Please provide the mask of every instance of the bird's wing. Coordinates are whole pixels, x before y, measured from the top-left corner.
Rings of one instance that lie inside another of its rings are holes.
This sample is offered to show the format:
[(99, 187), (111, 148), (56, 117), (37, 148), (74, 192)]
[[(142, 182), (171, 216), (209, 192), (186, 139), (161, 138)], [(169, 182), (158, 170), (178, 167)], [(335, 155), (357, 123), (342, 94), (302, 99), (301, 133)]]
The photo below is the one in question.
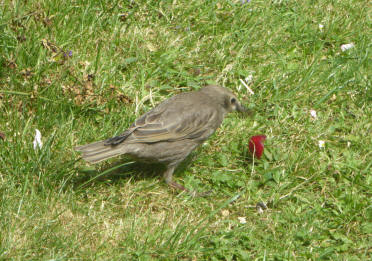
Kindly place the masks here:
[(169, 113), (165, 112), (157, 114), (150, 113), (137, 120), (135, 124), (135, 129), (132, 133), (130, 139), (127, 141), (134, 142), (153, 143), (163, 141), (174, 141), (186, 139), (203, 140), (209, 137), (215, 130), (219, 126), (220, 122), (216, 111), (206, 107), (199, 110), (188, 110), (176, 111), (173, 113)]
[(190, 139), (203, 141), (209, 137), (217, 128), (221, 124), (223, 119), (223, 115), (207, 101), (197, 93), (185, 93), (173, 97), (165, 101), (150, 111), (144, 114), (133, 123), (130, 128), (120, 135), (109, 139), (105, 141), (105, 145), (117, 145), (123, 142), (134, 143), (154, 143), (164, 141), (174, 141), (186, 139)]

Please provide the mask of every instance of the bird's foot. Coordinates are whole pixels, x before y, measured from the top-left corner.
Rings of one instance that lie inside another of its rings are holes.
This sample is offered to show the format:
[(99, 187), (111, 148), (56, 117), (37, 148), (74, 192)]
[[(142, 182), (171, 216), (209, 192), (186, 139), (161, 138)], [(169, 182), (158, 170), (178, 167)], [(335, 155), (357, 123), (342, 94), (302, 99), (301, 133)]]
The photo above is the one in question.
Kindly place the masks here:
[(211, 196), (211, 195), (213, 191), (211, 190), (203, 192), (198, 192), (194, 191), (195, 197), (206, 197)]
[(173, 181), (172, 181), (168, 183), (169, 186), (175, 189), (180, 191), (184, 191), (188, 193), (190, 196), (195, 197), (206, 197), (211, 195), (212, 194), (212, 190), (211, 190), (204, 192), (191, 191), (183, 186)]
[(168, 181), (168, 185), (174, 189), (176, 190), (190, 192), (188, 189), (181, 185), (173, 181), (169, 182)]

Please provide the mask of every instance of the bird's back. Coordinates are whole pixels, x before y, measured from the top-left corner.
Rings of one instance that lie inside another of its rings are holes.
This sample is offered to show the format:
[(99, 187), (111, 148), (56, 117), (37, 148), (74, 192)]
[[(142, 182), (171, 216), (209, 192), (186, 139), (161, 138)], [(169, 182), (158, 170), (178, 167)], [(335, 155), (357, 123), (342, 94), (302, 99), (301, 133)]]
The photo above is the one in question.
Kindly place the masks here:
[(222, 122), (224, 114), (217, 105), (212, 102), (205, 94), (199, 91), (179, 94), (168, 99), (163, 102), (150, 111), (141, 116), (131, 127), (133, 130), (127, 138), (127, 142), (147, 142), (149, 143), (165, 141), (174, 141), (186, 139), (193, 139), (196, 141), (203, 141), (209, 137), (218, 127)]

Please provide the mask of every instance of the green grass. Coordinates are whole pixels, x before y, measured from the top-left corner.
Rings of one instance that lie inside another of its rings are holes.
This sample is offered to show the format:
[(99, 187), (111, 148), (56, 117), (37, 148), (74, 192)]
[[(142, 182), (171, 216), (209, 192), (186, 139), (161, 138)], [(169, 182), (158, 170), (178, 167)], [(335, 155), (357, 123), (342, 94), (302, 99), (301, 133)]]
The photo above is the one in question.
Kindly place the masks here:
[[(243, 5), (238, 1), (6, 1), (0, 2), (0, 131), (6, 135), (0, 142), (0, 260), (33, 260), (323, 260), (367, 260), (372, 258), (372, 248), (371, 99), (371, 10), (368, 1), (349, 0), (255, 1)], [(177, 195), (165, 185), (157, 168), (135, 164), (123, 166), (111, 173), (96, 177), (109, 168), (129, 161), (125, 159), (115, 159), (92, 167), (79, 160), (74, 146), (110, 137), (125, 130), (137, 116), (174, 94), (199, 88), (209, 83), (217, 83), (231, 88), (248, 107), (255, 111), (255, 116), (245, 118), (232, 114), (226, 118), (222, 127), (192, 155), (176, 175), (176, 180), (187, 187), (201, 191), (213, 189), (214, 195), (208, 198), (193, 198), (184, 194)], [(251, 135), (267, 134), (265, 157), (252, 160), (247, 147)], [(36, 128), (41, 131), (44, 145), (40, 151), (32, 148)], [(239, 91), (240, 80), (250, 75), (254, 77), (249, 87), (256, 93), (251, 96), (243, 86)], [(265, 202), (269, 208), (260, 215), (255, 207), (259, 201)], [(342, 52), (340, 45), (354, 42), (355, 48)], [(310, 109), (317, 110), (317, 120), (310, 116)], [(318, 148), (318, 140), (325, 140), (325, 148)], [(246, 217), (246, 224), (241, 224), (237, 217)]]

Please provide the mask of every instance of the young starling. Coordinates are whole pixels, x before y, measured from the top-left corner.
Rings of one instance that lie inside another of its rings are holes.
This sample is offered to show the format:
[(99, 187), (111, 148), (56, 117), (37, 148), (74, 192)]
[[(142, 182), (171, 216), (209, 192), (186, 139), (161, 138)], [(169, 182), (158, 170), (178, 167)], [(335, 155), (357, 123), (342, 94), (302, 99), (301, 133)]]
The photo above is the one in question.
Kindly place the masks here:
[(82, 152), (82, 158), (91, 163), (96, 163), (109, 158), (123, 154), (127, 154), (141, 161), (162, 163), (166, 165), (166, 170), (163, 175), (167, 184), (176, 189), (188, 191), (187, 189), (172, 180), (173, 173), (177, 166), (198, 146), (208, 139), (221, 124), (226, 114), (233, 111), (243, 112), (247, 110), (240, 103), (231, 91), (223, 87), (219, 86), (209, 85), (199, 90), (176, 95), (164, 101), (154, 108), (140, 117), (125, 131), (121, 135), (101, 141), (81, 146), (74, 148), (78, 151)]

